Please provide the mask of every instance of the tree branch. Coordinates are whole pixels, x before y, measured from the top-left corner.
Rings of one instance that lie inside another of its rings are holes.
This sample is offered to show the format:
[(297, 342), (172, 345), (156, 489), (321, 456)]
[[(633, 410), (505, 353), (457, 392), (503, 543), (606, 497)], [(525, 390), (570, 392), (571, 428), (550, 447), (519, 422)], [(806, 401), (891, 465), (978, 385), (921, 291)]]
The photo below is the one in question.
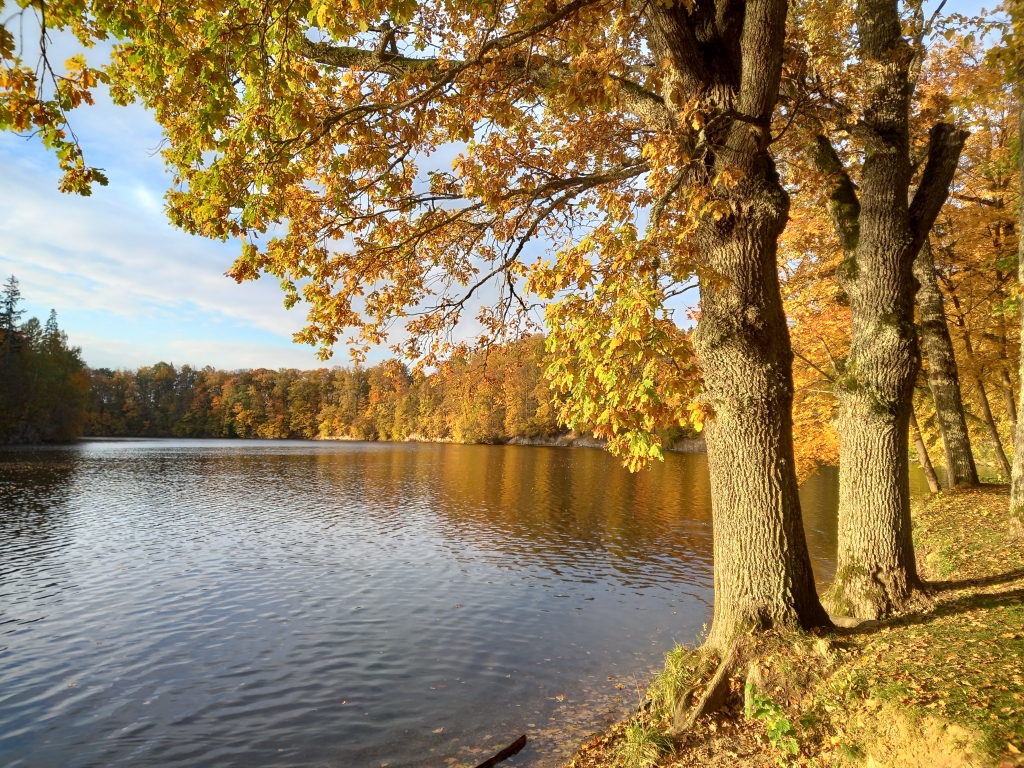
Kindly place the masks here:
[[(488, 56), (514, 47), (566, 18), (584, 6), (594, 4), (598, 0), (579, 0), (568, 4), (543, 21), (525, 30), (486, 40), (474, 57), (466, 60), (446, 60), (443, 65), (433, 58), (417, 58), (354, 46), (337, 45), (305, 39), (300, 44), (299, 54), (322, 65), (380, 73), (397, 79), (413, 72), (427, 73), (431, 79), (430, 94), (436, 93), (445, 86), (454, 83), (464, 71), (487, 62)], [(621, 108), (639, 118), (650, 127), (662, 129), (668, 126), (668, 111), (662, 98), (630, 80), (613, 75), (611, 79), (619, 86), (619, 102)], [(570, 65), (532, 53), (528, 55), (513, 57), (503, 68), (509, 80), (526, 79), (543, 89), (554, 85), (571, 74)]]
[(817, 147), (815, 161), (818, 168), (826, 177), (827, 192), (829, 196), (828, 207), (836, 230), (845, 253), (848, 257), (856, 249), (859, 239), (859, 225), (860, 205), (856, 190), (837, 153), (828, 138), (823, 135), (816, 136)]
[(923, 175), (910, 207), (910, 220), (911, 232), (914, 239), (912, 247), (914, 254), (920, 249), (947, 198), (963, 147), (969, 133), (947, 123), (938, 123), (931, 130), (928, 155)]
[(820, 367), (797, 351), (794, 350), (793, 354), (824, 377), (828, 382), (835, 383), (835, 376), (829, 374)]

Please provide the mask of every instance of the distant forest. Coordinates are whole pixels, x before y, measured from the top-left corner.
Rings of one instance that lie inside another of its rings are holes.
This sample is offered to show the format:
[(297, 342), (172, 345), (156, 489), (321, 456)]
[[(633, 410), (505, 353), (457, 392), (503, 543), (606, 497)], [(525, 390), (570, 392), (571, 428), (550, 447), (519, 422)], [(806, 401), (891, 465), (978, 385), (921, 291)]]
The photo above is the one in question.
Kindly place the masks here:
[(475, 443), (502, 442), (514, 437), (531, 437), (559, 433), (552, 395), (542, 372), (543, 338), (534, 336), (521, 342), (449, 361), (441, 371), (428, 375), (410, 373), (409, 368), (393, 360), (370, 367), (226, 371), (160, 363), (134, 370), (91, 369), (84, 434), (91, 436), (298, 438), (330, 437), (363, 440), (446, 440)]
[(22, 299), (17, 279), (13, 275), (4, 284), (0, 298), (0, 442), (9, 443), (56, 442), (70, 440), (82, 433), (85, 420), (85, 407), (89, 389), (89, 378), (79, 348), (69, 346), (66, 334), (58, 327), (56, 313), (52, 311), (44, 325), (36, 317), (21, 323), (24, 312), (20, 307)]
[[(13, 275), (5, 284), (0, 299), (0, 443), (63, 442), (81, 436), (227, 438), (324, 438), (397, 441), (413, 440), (470, 443), (500, 443), (519, 438), (548, 437), (566, 433), (557, 420), (557, 401), (543, 373), (544, 339), (539, 335), (451, 359), (432, 374), (414, 373), (394, 359), (369, 367), (228, 371), (160, 363), (135, 370), (88, 369), (78, 347), (70, 347), (53, 311), (44, 326), (35, 317), (22, 323), (21, 292)], [(670, 443), (685, 435), (675, 427), (663, 435)]]

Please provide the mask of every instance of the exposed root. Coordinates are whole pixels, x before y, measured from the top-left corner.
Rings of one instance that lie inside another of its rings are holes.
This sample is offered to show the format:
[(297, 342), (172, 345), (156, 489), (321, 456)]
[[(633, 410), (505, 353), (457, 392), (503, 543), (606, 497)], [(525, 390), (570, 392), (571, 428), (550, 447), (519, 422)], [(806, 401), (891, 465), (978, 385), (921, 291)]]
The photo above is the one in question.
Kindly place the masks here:
[(691, 706), (695, 690), (692, 689), (685, 694), (675, 709), (671, 734), (678, 737), (692, 728), (699, 718), (712, 714), (725, 705), (730, 689), (730, 679), (738, 666), (739, 658), (739, 643), (734, 643), (719, 665), (714, 675), (707, 685), (697, 703)]
[[(929, 609), (879, 621), (835, 616), (836, 629), (820, 634), (779, 629), (746, 633), (719, 658), (721, 645), (670, 651), (664, 671), (653, 679), (643, 706), (629, 721), (590, 741), (570, 764), (576, 768), (770, 768), (782, 765), (900, 768), (1024, 768), (1024, 615), (1024, 550), (1007, 539), (1007, 487), (985, 487), (942, 493), (923, 502), (914, 520), (921, 551), (935, 556), (921, 559), (922, 576), (929, 578), (956, 576), (957, 580), (914, 586), (905, 604), (929, 605)], [(658, 739), (659, 733), (672, 739), (668, 746)]]

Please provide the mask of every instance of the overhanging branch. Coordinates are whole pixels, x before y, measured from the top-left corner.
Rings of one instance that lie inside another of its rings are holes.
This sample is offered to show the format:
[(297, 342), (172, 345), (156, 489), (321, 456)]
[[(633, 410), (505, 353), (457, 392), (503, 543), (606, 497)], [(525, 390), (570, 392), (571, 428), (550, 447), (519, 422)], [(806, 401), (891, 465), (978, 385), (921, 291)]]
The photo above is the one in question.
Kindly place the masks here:
[[(407, 103), (392, 106), (398, 109), (438, 93), (445, 87), (457, 82), (460, 76), (469, 69), (489, 63), (494, 56), (527, 40), (566, 18), (580, 8), (592, 4), (597, 0), (579, 0), (565, 6), (546, 20), (528, 29), (487, 40), (472, 58), (465, 60), (446, 60), (443, 64), (434, 58), (416, 58), (374, 49), (303, 40), (300, 45), (299, 55), (326, 66), (380, 73), (396, 79), (412, 73), (426, 73), (431, 80), (426, 94), (419, 94)], [(553, 87), (573, 74), (568, 64), (533, 53), (527, 55), (513, 56), (502, 64), (507, 81), (528, 80), (541, 89)], [(665, 129), (669, 124), (669, 115), (663, 99), (629, 79), (612, 75), (611, 79), (619, 86), (619, 107), (637, 117), (652, 129)], [(386, 109), (388, 105), (375, 105), (379, 109)]]

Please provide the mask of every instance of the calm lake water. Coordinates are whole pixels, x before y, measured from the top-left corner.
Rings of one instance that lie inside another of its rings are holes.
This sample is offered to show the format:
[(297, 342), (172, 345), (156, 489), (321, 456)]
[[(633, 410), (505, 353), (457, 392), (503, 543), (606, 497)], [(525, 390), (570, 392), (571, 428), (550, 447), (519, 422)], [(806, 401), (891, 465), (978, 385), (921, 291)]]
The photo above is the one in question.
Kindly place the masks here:
[[(637, 701), (636, 683), (651, 673), (674, 642), (694, 643), (711, 614), (712, 581), (710, 497), (705, 456), (673, 454), (649, 471), (632, 476), (604, 451), (528, 447), (245, 441), (93, 441), (66, 448), (0, 450), (0, 765), (73, 768), (88, 766), (473, 766), (524, 732), (532, 741), (508, 766), (557, 766), (584, 737), (620, 716)], [(802, 490), (807, 533), (819, 581), (831, 578), (835, 546), (837, 490), (834, 469), (811, 478)]]

